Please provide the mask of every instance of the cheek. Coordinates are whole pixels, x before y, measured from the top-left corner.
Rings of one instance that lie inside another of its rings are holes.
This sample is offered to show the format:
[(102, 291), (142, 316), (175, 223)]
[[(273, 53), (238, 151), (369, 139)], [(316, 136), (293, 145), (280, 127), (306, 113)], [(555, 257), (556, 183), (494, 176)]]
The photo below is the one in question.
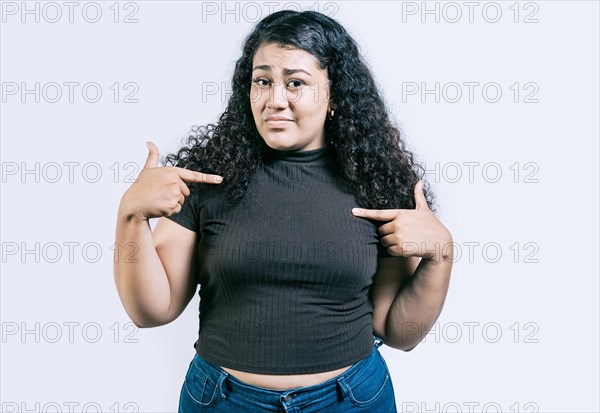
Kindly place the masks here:
[(283, 90), (282, 92), (284, 97), (289, 103), (291, 105), (305, 106), (310, 100), (309, 95), (308, 97), (306, 93), (299, 90)]
[(320, 104), (312, 102), (308, 103), (310, 104), (304, 106), (303, 112), (304, 116), (311, 119), (311, 121), (315, 122), (319, 122), (324, 121), (325, 117), (326, 117), (327, 105)]
[(301, 98), (297, 100), (296, 106), (298, 111), (299, 111), (305, 116), (310, 117), (314, 119), (320, 118), (324, 118), (327, 110), (328, 105), (324, 100), (322, 95), (319, 95), (315, 92), (310, 91), (307, 93), (302, 94)]
[(261, 89), (254, 85), (250, 88), (249, 97), (250, 103), (253, 111), (256, 110), (261, 110), (261, 108), (268, 97), (264, 90)]
[(252, 85), (249, 92), (249, 98), (252, 105), (260, 100), (260, 92), (258, 88), (254, 85)]
[(257, 123), (262, 113), (262, 107), (260, 99), (259, 99), (255, 97), (257, 95), (253, 95), (253, 91), (251, 89), (250, 94), (250, 104), (252, 113), (254, 118)]

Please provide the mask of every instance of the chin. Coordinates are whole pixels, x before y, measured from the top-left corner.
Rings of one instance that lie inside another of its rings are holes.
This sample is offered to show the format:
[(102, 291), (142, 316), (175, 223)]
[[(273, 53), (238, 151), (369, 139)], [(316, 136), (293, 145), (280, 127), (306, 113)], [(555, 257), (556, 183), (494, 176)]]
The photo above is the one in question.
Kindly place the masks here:
[(287, 139), (283, 136), (272, 136), (272, 133), (269, 133), (268, 139), (265, 139), (265, 143), (272, 148), (276, 149), (285, 150), (292, 148), (298, 145), (298, 142), (293, 140)]

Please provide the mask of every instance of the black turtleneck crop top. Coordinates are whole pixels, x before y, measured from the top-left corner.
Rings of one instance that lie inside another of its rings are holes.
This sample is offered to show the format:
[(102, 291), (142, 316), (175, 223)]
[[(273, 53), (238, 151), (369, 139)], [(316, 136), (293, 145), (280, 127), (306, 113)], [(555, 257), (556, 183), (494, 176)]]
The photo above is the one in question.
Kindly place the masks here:
[(225, 192), (219, 185), (203, 184), (185, 200), (181, 211), (168, 218), (201, 235), (198, 247), (198, 273), (200, 288), (199, 335), (195, 347), (199, 355), (217, 365), (243, 371), (262, 374), (308, 374), (334, 370), (356, 363), (370, 354), (373, 346), (372, 306), (369, 293), (380, 257), (390, 256), (381, 244), (377, 229), (381, 222), (354, 216), (350, 210), (361, 205), (334, 167), (329, 144), (317, 149), (301, 151), (285, 151), (267, 147), (243, 199), (235, 206), (228, 206)]

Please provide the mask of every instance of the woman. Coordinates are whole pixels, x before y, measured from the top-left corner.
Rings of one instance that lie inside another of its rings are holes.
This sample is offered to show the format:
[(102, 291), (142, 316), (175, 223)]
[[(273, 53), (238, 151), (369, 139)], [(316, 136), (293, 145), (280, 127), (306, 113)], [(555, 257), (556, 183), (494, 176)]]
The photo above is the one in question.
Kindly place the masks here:
[[(430, 209), (432, 195), (419, 180), (423, 173), (393, 126), (372, 75), (359, 54), (356, 43), (336, 21), (318, 12), (283, 10), (261, 20), (247, 38), (233, 76), (233, 94), (217, 124), (194, 129), (185, 147), (165, 158), (171, 166), (157, 168), (159, 151), (150, 141), (148, 159), (136, 182), (123, 196), (118, 212), (117, 246), (134, 248), (137, 260), (115, 261), (115, 278), (120, 297), (129, 316), (140, 328), (166, 324), (180, 316), (200, 285), (200, 329), (195, 353), (181, 390), (179, 411), (249, 412), (258, 411), (395, 412), (393, 386), (387, 366), (377, 348), (383, 343), (408, 352), (420, 342), (440, 314), (447, 291), (451, 271), (452, 237)], [(148, 219), (162, 217), (152, 232)]]

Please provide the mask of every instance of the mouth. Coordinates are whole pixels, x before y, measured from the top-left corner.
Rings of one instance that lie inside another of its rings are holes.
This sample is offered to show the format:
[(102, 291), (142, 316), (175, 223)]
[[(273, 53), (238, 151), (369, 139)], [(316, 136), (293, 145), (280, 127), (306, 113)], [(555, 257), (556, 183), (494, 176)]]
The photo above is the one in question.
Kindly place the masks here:
[(265, 118), (265, 123), (268, 127), (273, 128), (278, 128), (285, 127), (294, 122), (293, 120), (285, 117), (279, 116), (267, 116), (269, 117)]
[(271, 120), (265, 122), (268, 127), (271, 128), (280, 128), (288, 126), (293, 121), (285, 120)]

